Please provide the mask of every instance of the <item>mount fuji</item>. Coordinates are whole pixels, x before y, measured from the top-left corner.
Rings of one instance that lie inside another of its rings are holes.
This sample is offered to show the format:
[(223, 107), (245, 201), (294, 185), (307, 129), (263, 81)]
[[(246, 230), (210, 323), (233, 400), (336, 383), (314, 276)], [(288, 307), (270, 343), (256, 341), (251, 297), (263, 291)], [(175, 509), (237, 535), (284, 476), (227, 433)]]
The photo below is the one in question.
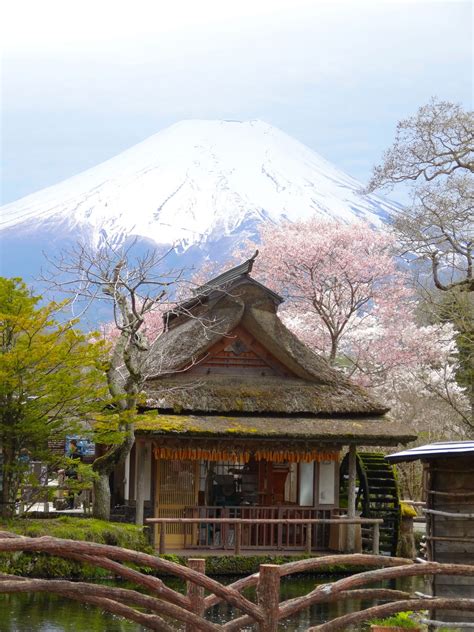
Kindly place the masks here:
[(258, 120), (237, 121), (189, 120), (171, 126), (109, 160), (64, 181), (1, 207), (0, 236), (2, 247), (2, 274), (29, 276), (41, 266), (42, 250), (51, 253), (79, 239), (98, 249), (105, 243), (118, 246), (132, 238), (164, 248), (172, 247), (183, 263), (208, 258), (222, 260), (242, 239), (257, 237), (261, 223), (305, 219), (314, 215), (347, 223), (363, 220), (377, 226), (383, 224), (397, 206), (381, 197), (362, 194), (362, 184), (338, 169), (315, 152), (278, 129)]

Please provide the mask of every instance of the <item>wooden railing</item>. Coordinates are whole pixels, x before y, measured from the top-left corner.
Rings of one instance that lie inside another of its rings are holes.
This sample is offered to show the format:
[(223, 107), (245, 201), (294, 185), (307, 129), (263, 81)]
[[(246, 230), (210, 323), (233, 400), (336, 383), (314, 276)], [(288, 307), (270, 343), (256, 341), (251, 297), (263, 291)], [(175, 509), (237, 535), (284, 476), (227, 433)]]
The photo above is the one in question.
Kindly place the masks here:
[[(7, 553), (30, 552), (45, 553), (79, 561), (101, 568), (138, 586), (140, 590), (64, 580), (36, 579), (0, 574), (0, 593), (34, 592), (54, 593), (84, 603), (92, 604), (104, 610), (138, 623), (147, 629), (165, 632), (176, 632), (176, 626), (168, 621), (181, 623), (186, 631), (223, 632), (235, 632), (256, 624), (259, 632), (277, 632), (279, 621), (291, 617), (313, 605), (346, 600), (382, 600), (390, 602), (341, 616), (316, 626), (307, 628), (307, 632), (331, 632), (348, 629), (352, 625), (407, 610), (414, 611), (444, 609), (474, 612), (474, 599), (442, 598), (386, 588), (366, 588), (367, 584), (405, 577), (443, 575), (474, 576), (474, 566), (420, 562), (407, 559), (364, 554), (324, 556), (280, 565), (261, 564), (259, 572), (226, 586), (205, 575), (205, 560), (188, 560), (189, 568), (154, 556), (113, 546), (47, 537), (29, 538), (6, 532), (0, 532), (0, 552)], [(376, 569), (355, 574), (323, 585), (317, 585), (306, 595), (280, 602), (280, 581), (282, 577), (306, 571), (319, 571), (335, 564), (371, 567)], [(151, 568), (154, 572), (171, 574), (187, 582), (187, 591), (184, 595), (168, 587), (157, 577), (139, 572), (129, 564)], [(222, 600), (241, 613), (224, 624), (213, 623), (205, 618), (206, 612)], [(256, 602), (242, 595), (242, 589), (256, 586)]]
[[(289, 519), (325, 519), (333, 517), (332, 511), (306, 507), (282, 506), (243, 506), (220, 507), (212, 506), (189, 507), (185, 509), (184, 518), (201, 518), (199, 525), (184, 525), (184, 547), (202, 549), (233, 549), (235, 542), (235, 529), (230, 525), (205, 522), (210, 519), (221, 518), (244, 519), (251, 520), (253, 524), (248, 524), (241, 530), (240, 539), (240, 545), (242, 549), (277, 550), (304, 550), (306, 535), (304, 526), (297, 524), (283, 526), (274, 523), (261, 521)], [(312, 541), (314, 549), (327, 550), (329, 542), (329, 526), (324, 523), (312, 525)]]
[[(213, 518), (150, 518), (146, 520), (147, 524), (159, 524), (159, 553), (163, 555), (166, 551), (166, 524), (193, 525), (200, 527), (210, 525), (215, 527), (220, 524), (223, 541), (227, 543), (233, 542), (234, 553), (238, 556), (243, 548), (248, 548), (248, 535), (254, 532), (258, 534), (259, 529), (273, 530), (277, 536), (277, 542), (281, 545), (277, 549), (284, 550), (282, 535), (285, 529), (289, 531), (291, 527), (295, 528), (299, 527), (301, 531), (302, 550), (309, 554), (313, 549), (313, 528), (319, 525), (337, 525), (341, 526), (354, 525), (371, 525), (373, 530), (372, 541), (372, 553), (379, 554), (380, 533), (379, 526), (383, 523), (383, 519), (358, 518), (350, 519), (342, 517), (337, 518), (325, 518), (313, 519), (309, 518), (291, 519), (280, 518), (272, 519)], [(185, 549), (186, 547), (186, 529), (185, 531)]]

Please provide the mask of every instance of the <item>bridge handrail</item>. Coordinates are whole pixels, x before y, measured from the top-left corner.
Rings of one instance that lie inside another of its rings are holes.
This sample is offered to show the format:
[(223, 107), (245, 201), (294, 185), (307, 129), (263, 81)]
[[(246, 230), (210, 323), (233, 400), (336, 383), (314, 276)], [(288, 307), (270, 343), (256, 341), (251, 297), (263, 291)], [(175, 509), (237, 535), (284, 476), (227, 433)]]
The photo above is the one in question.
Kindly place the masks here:
[[(148, 596), (138, 591), (107, 586), (98, 587), (91, 583), (60, 580), (35, 580), (0, 573), (0, 593), (53, 591), (66, 597), (95, 605), (126, 618), (139, 622), (149, 629), (170, 632), (172, 628), (160, 615), (164, 615), (185, 623), (187, 632), (194, 630), (236, 632), (249, 624), (257, 624), (259, 632), (276, 632), (280, 621), (316, 603), (323, 603), (341, 599), (391, 599), (391, 602), (339, 617), (321, 625), (308, 628), (307, 632), (322, 632), (347, 629), (350, 625), (405, 610), (434, 610), (439, 608), (474, 611), (474, 599), (440, 598), (383, 588), (364, 588), (365, 584), (403, 577), (439, 574), (461, 576), (474, 576), (474, 565), (445, 564), (371, 555), (330, 556), (289, 563), (285, 565), (261, 564), (259, 573), (251, 576), (247, 580), (257, 581), (257, 604), (239, 594), (245, 583), (242, 579), (227, 587), (204, 575), (204, 560), (189, 560), (199, 571), (143, 553), (112, 546), (50, 537), (30, 538), (7, 532), (0, 532), (0, 552), (40, 552), (78, 560), (97, 567), (109, 563), (120, 567), (119, 562), (145, 566), (173, 574), (188, 582), (187, 595), (176, 598), (172, 589), (162, 590), (163, 582), (157, 578), (148, 587), (153, 596)], [(361, 572), (315, 588), (305, 596), (280, 602), (280, 580), (282, 576), (333, 564), (342, 564), (381, 566), (385, 568)], [(238, 609), (244, 614), (222, 625), (212, 623), (204, 618), (205, 610), (215, 603), (216, 596)], [(145, 575), (133, 569), (126, 570), (136, 572), (135, 583), (139, 583)], [(207, 589), (212, 594), (205, 598), (203, 589)], [(153, 613), (144, 612), (143, 608)]]

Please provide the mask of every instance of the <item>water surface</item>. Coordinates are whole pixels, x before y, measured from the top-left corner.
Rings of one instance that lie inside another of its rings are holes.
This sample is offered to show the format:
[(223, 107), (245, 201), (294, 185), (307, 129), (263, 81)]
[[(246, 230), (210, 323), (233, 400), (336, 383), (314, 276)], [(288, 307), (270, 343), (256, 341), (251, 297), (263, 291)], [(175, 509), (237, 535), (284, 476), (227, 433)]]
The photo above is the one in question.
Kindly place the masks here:
[[(96, 607), (83, 604), (54, 595), (40, 594), (29, 594), (0, 595), (0, 632), (145, 632), (143, 626), (127, 621), (101, 611)], [(339, 603), (315, 605), (296, 615), (290, 620), (281, 622), (279, 629), (291, 632), (302, 632), (312, 625), (318, 624), (340, 615), (374, 605), (373, 602), (353, 600)], [(281, 586), (281, 601), (306, 594), (318, 584), (334, 581), (335, 577), (318, 577), (306, 575), (283, 578)], [(227, 621), (238, 615), (228, 604), (221, 604), (209, 611), (209, 618), (218, 624)], [(392, 583), (390, 587), (412, 590), (423, 590), (423, 581), (419, 578), (411, 578)], [(166, 582), (176, 589), (182, 588), (177, 581)], [(235, 581), (236, 578), (220, 578), (224, 583)], [(250, 590), (245, 596), (253, 596)], [(181, 629), (177, 623), (176, 628)]]

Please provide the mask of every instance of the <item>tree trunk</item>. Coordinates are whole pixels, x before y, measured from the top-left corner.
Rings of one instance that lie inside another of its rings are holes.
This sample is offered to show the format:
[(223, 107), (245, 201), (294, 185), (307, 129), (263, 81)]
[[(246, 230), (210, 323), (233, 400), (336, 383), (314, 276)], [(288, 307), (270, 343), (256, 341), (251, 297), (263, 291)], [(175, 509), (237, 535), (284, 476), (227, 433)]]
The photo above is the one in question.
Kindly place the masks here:
[[(93, 517), (98, 519), (109, 520), (111, 507), (111, 494), (109, 482), (109, 477), (120, 464), (124, 463), (134, 443), (134, 425), (129, 423), (126, 430), (126, 435), (121, 443), (113, 447), (103, 455), (97, 458), (93, 464), (93, 470), (96, 472), (97, 478), (94, 482), (94, 490)], [(124, 432), (124, 425), (120, 429)]]
[[(356, 496), (357, 462), (356, 445), (349, 445), (349, 469), (348, 474), (349, 478), (348, 483), (348, 498), (347, 517), (350, 519), (356, 519)], [(355, 552), (355, 524), (347, 524), (347, 539), (345, 552), (351, 553)]]
[(338, 349), (338, 338), (331, 335), (331, 346), (329, 358), (329, 362), (331, 366), (334, 366), (336, 361)]
[(14, 458), (14, 451), (8, 446), (4, 444), (3, 449), (2, 482), (2, 489), (0, 511), (1, 518), (11, 518), (15, 512), (15, 504), (14, 504), (17, 486), (15, 484), (15, 478), (13, 470)]
[(93, 514), (94, 518), (105, 520), (110, 520), (111, 496), (109, 480), (109, 474), (105, 473), (98, 473), (98, 477), (94, 482), (94, 491)]
[(12, 515), (12, 510), (10, 488), (11, 488), (10, 481), (10, 477), (6, 470), (5, 466), (3, 469), (2, 486), (1, 504), (0, 509), (0, 514), (2, 518), (10, 518)]

